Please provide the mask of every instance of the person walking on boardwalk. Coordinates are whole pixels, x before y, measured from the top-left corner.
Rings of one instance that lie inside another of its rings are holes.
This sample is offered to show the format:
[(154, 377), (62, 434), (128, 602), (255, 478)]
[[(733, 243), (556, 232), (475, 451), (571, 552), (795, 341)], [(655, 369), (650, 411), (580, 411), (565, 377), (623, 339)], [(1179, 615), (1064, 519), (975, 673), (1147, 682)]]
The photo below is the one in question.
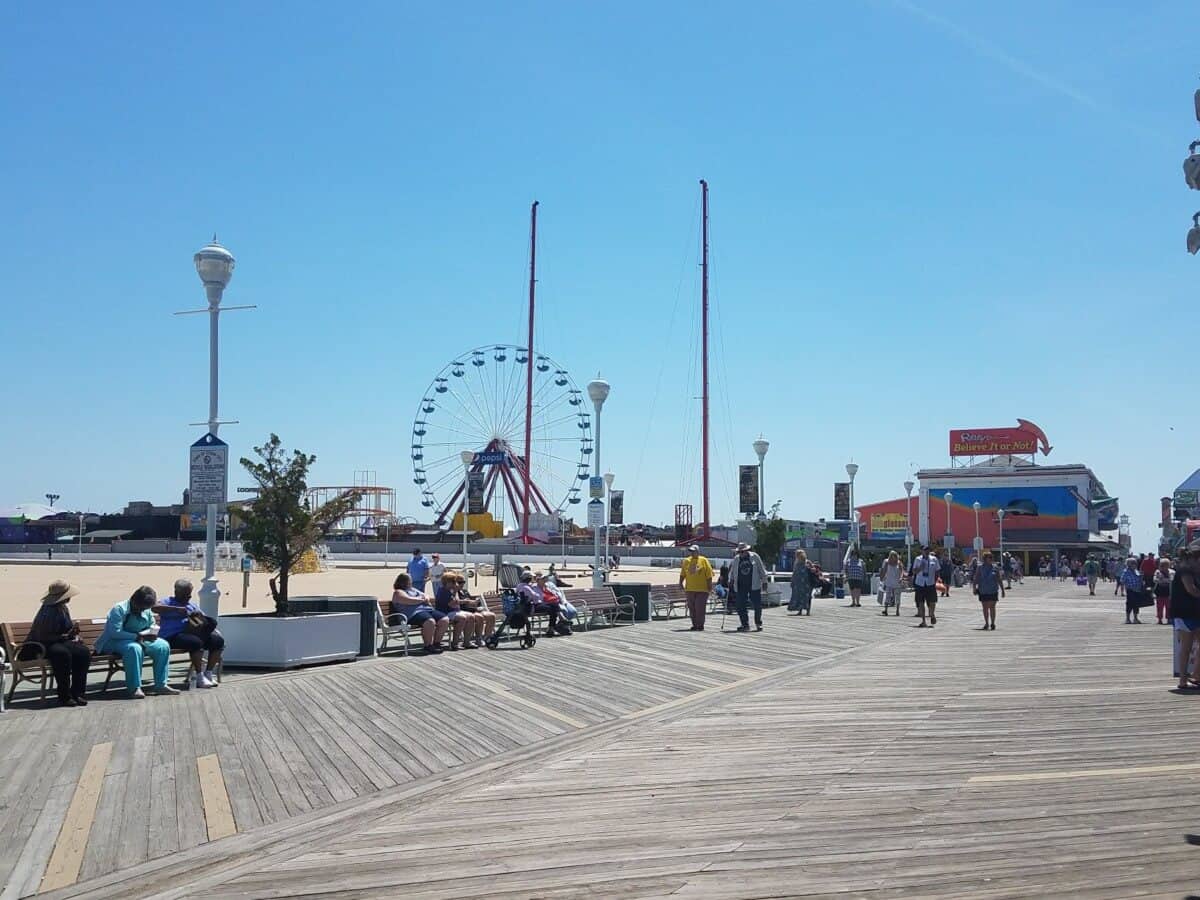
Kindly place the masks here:
[(993, 554), (989, 551), (985, 551), (982, 558), (984, 562), (975, 569), (972, 583), (977, 593), (982, 608), (984, 623), (982, 630), (995, 630), (996, 604), (1000, 595), (1005, 597), (1005, 587), (1003, 582), (1002, 573), (993, 563)]
[(1171, 587), (1174, 577), (1174, 572), (1171, 567), (1171, 560), (1165, 557), (1160, 557), (1154, 577), (1154, 586), (1153, 590), (1156, 606), (1156, 616), (1158, 624), (1170, 624), (1169, 605)]
[(889, 608), (895, 608), (897, 617), (900, 615), (900, 601), (903, 572), (897, 551), (891, 550), (880, 571), (880, 578), (883, 595), (883, 608), (882, 615), (887, 616)]
[(1171, 586), (1169, 615), (1178, 639), (1178, 646), (1175, 664), (1179, 679), (1177, 687), (1181, 690), (1195, 690), (1200, 688), (1200, 655), (1189, 677), (1188, 668), (1194, 647), (1200, 643), (1200, 549), (1194, 543), (1179, 553)]
[(928, 613), (928, 625), (936, 625), (937, 584), (940, 570), (939, 561), (930, 546), (924, 546), (921, 554), (913, 561), (912, 570), (916, 598), (917, 614), (922, 619), (918, 627), (927, 627), (927, 611)]
[(811, 617), (811, 603), (813, 591), (818, 587), (818, 578), (810, 563), (804, 550), (797, 549), (792, 572), (790, 598), (787, 611), (797, 613), (797, 615), (807, 614)]
[(759, 555), (744, 542), (738, 544), (731, 575), (740, 623), (737, 631), (746, 632), (750, 631), (749, 623), (748, 606), (753, 606), (755, 619), (755, 631), (762, 631), (762, 591), (767, 578), (765, 567)]
[(1133, 557), (1128, 558), (1125, 569), (1120, 576), (1125, 595), (1125, 624), (1141, 624), (1138, 614), (1141, 607), (1144, 593), (1143, 578), (1138, 565), (1138, 560)]
[(1083, 568), (1089, 590), (1089, 595), (1094, 596), (1097, 583), (1100, 574), (1101, 568), (1099, 563), (1094, 556), (1089, 556)]
[(407, 564), (406, 570), (411, 579), (411, 587), (424, 595), (426, 583), (431, 567), (429, 561), (423, 557), (420, 548), (415, 548), (412, 552), (412, 557)]
[(860, 607), (866, 569), (857, 547), (852, 545), (848, 550), (843, 562), (843, 568), (851, 598), (850, 607)]
[(690, 631), (704, 631), (706, 611), (713, 585), (713, 571), (710, 561), (700, 554), (698, 545), (693, 544), (688, 547), (689, 555), (682, 560), (679, 576), (679, 585), (685, 592), (688, 611), (692, 623)]

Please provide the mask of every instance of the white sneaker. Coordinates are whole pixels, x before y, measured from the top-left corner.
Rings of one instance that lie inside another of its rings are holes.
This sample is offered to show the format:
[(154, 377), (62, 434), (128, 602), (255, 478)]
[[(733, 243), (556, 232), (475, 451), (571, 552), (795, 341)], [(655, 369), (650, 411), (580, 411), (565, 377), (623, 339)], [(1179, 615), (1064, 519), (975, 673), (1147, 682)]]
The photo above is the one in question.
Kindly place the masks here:
[(145, 693), (139, 688), (127, 694), (130, 699), (145, 699)]
[(203, 674), (208, 683), (209, 687), (215, 688), (219, 686), (219, 682), (215, 673), (211, 670), (205, 670)]
[(204, 673), (195, 673), (189, 680), (189, 687), (196, 689), (205, 689), (213, 686), (205, 677)]
[(159, 695), (176, 695), (181, 692), (177, 689), (167, 684), (160, 686), (156, 686), (151, 689), (154, 694)]

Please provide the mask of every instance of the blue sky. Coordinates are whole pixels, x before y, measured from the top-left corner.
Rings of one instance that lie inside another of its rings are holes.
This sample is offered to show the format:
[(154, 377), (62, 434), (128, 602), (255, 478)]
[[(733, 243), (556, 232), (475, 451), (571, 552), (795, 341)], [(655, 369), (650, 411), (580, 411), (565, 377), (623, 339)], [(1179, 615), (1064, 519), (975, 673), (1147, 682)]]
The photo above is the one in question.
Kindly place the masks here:
[(583, 383), (600, 370), (614, 387), (604, 417), (604, 467), (616, 473), (631, 520), (668, 521), (677, 501), (699, 502), (696, 358), (698, 178), (711, 183), (714, 317), (714, 519), (733, 518), (735, 465), (754, 461), (750, 443), (761, 431), (770, 441), (766, 491), (791, 517), (827, 516), (847, 458), (859, 462), (858, 500), (891, 498), (914, 467), (945, 464), (948, 428), (1038, 422), (1051, 437), (1054, 461), (1089, 463), (1132, 517), (1139, 546), (1156, 539), (1157, 500), (1196, 468), (1200, 424), (1186, 399), (1199, 262), (1183, 253), (1183, 236), (1200, 199), (1187, 193), (1179, 163), (1200, 129), (1190, 113), (1196, 73), (1189, 3), (1021, 2), (987, 5), (928, 0), (850, 0), (820, 3), (209, 4), (203, 9), (156, 4), (26, 4), (9, 9), (0, 42), (5, 214), (0, 220), (7, 396), (0, 410), (0, 504), (32, 500), (53, 489), (67, 506), (113, 511), (133, 497), (167, 503), (186, 485), (186, 449), (206, 412), (207, 338), (204, 321), (170, 314), (204, 303), (190, 256), (216, 230), (239, 261), (226, 301), (260, 306), (224, 317), (221, 414), (241, 421), (221, 433), (241, 453), (272, 431), (319, 456), (316, 482), (348, 482), (360, 468), (399, 488), (401, 512), (418, 512), (408, 456), (412, 417), (426, 385), (453, 356), (479, 344), (522, 341), (529, 202), (541, 201), (539, 344)]

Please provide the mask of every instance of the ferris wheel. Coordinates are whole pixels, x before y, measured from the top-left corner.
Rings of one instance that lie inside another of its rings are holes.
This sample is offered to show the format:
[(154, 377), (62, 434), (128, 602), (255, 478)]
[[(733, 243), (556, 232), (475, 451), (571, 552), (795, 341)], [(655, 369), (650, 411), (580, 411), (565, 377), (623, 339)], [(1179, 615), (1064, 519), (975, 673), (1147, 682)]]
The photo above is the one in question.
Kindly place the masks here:
[(413, 424), (411, 453), (414, 483), (420, 492), (422, 506), (436, 512), (435, 525), (442, 526), (453, 517), (462, 501), (464, 475), (463, 450), (482, 455), (470, 467), (483, 478), (483, 506), (501, 520), (509, 509), (519, 524), (528, 501), (528, 512), (562, 515), (569, 505), (581, 503), (581, 485), (590, 477), (589, 463), (593, 449), (591, 418), (582, 394), (566, 370), (546, 355), (534, 353), (532, 407), (529, 412), (530, 457), (526, 465), (527, 385), (530, 358), (527, 349), (512, 345), (493, 345), (472, 350), (446, 364), (423, 393)]

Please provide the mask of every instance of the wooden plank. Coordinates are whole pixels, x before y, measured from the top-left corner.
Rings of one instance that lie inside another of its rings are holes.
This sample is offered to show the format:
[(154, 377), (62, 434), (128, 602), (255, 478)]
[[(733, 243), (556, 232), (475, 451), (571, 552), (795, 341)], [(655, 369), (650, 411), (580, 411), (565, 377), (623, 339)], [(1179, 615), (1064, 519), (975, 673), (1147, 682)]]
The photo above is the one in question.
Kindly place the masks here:
[(5, 880), (5, 887), (0, 893), (0, 900), (14, 900), (37, 892), (49, 859), (75, 791), (71, 784), (61, 783), (53, 786), (30, 833)]
[(1132, 766), (1117, 768), (1098, 768), (1043, 772), (1031, 772), (976, 776), (969, 778), (967, 782), (980, 784), (991, 783), (1041, 781), (1099, 777), (1112, 778), (1125, 778), (1149, 775), (1158, 775), (1184, 773), (1200, 771), (1200, 763), (1182, 763), (1178, 764), (1147, 766)]
[(197, 772), (203, 801), (203, 811), (209, 840), (214, 840), (235, 834), (237, 830), (218, 756), (214, 753), (201, 756), (196, 759)]
[(41, 883), (41, 890), (46, 891), (73, 884), (78, 877), (103, 784), (104, 777), (113, 748), (111, 741), (93, 746), (79, 779)]

